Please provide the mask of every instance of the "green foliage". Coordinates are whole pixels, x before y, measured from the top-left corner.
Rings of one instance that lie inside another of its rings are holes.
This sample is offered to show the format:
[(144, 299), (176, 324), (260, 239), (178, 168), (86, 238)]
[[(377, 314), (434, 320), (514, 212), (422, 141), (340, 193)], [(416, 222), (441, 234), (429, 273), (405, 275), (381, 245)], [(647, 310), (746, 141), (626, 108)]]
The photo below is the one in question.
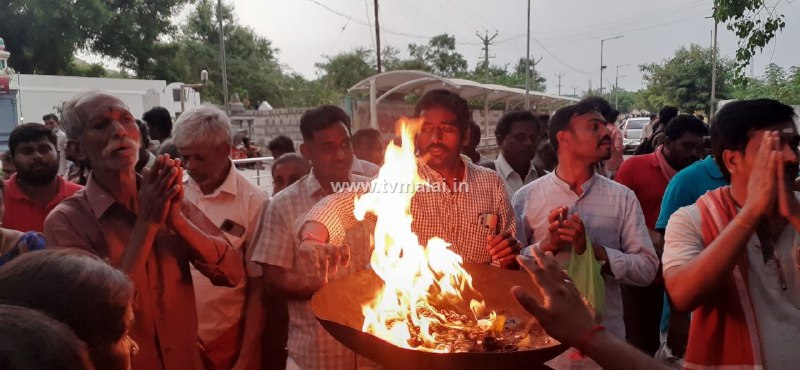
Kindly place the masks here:
[(733, 92), (733, 97), (737, 99), (744, 99), (767, 98), (774, 99), (790, 105), (800, 105), (800, 67), (796, 66), (789, 68), (788, 72), (783, 68), (773, 63), (771, 63), (766, 66), (764, 74), (760, 77), (750, 78), (744, 83), (736, 85)]
[(467, 62), (461, 54), (456, 51), (455, 40), (455, 36), (451, 36), (447, 34), (442, 34), (433, 37), (426, 45), (409, 44), (408, 48), (410, 56), (415, 63), (422, 63), (427, 71), (446, 77), (455, 77), (466, 72), (468, 67)]
[[(645, 109), (652, 111), (657, 111), (664, 105), (674, 105), (684, 112), (709, 111), (711, 89), (712, 53), (711, 49), (692, 44), (688, 49), (684, 47), (677, 50), (672, 58), (665, 60), (661, 63), (652, 63), (639, 66), (647, 86), (640, 101)], [(717, 99), (726, 99), (731, 97), (731, 87), (730, 82), (733, 75), (733, 62), (722, 58), (717, 64), (717, 72), (716, 91)]]
[(87, 46), (87, 42), (110, 16), (104, 0), (77, 0), (73, 1), (51, 0), (16, 0), (14, 1), (0, 1), (0, 12), (3, 16), (0, 26), (0, 36), (4, 38), (7, 50), (13, 54), (9, 65), (19, 73), (36, 74), (63, 74), (70, 71), (73, 55), (76, 50)]
[[(216, 2), (208, 0), (199, 0), (182, 25), (178, 26), (181, 32), (175, 35), (173, 40), (158, 44), (151, 61), (153, 67), (152, 78), (191, 83), (199, 83), (201, 70), (209, 71), (209, 82), (200, 90), (204, 100), (219, 104), (224, 103)], [(246, 98), (256, 105), (265, 100), (274, 106), (280, 107), (285, 99), (281, 94), (280, 88), (285, 77), (277, 60), (277, 50), (273, 48), (270, 41), (258, 35), (251, 29), (237, 23), (232, 8), (223, 5), (223, 19), (225, 38), (228, 83), (230, 95), (238, 94), (243, 102)]]
[(372, 52), (362, 48), (357, 48), (350, 52), (341, 53), (332, 57), (330, 56), (325, 56), (326, 62), (315, 64), (317, 68), (321, 70), (323, 74), (320, 79), (320, 81), (334, 91), (344, 94), (351, 87), (360, 81), (376, 73), (377, 69), (373, 62), (370, 60)]
[(739, 39), (738, 48), (736, 54), (736, 73), (741, 76), (745, 68), (755, 54), (756, 50), (760, 51), (773, 39), (775, 35), (785, 27), (784, 15), (775, 13), (775, 7), (768, 5), (765, 0), (714, 0), (714, 19), (726, 24), (727, 29), (734, 32)]
[(186, 0), (74, 0), (70, 1), (56, 0), (17, 0), (13, 1), (0, 1), (0, 14), (4, 14), (0, 26), (0, 34), (5, 39), (8, 50), (12, 53), (11, 67), (21, 73), (56, 74), (67, 74), (72, 72), (71, 63), (76, 50), (87, 50), (118, 59), (122, 67), (135, 71), (139, 77), (151, 77), (155, 67), (149, 63), (149, 58), (158, 51), (158, 39), (172, 31), (171, 18)]

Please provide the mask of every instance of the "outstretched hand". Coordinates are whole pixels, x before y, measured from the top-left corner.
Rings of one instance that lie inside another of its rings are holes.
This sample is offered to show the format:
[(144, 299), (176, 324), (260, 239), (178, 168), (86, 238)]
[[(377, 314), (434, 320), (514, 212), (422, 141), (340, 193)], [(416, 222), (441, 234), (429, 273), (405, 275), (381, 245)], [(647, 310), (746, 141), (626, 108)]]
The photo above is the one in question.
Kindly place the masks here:
[(549, 335), (563, 343), (573, 346), (577, 344), (585, 334), (595, 326), (594, 317), (585, 305), (579, 292), (565, 272), (561, 269), (551, 252), (542, 252), (532, 248), (534, 257), (517, 256), (518, 262), (530, 275), (534, 283), (538, 286), (542, 299), (539, 300), (519, 286), (512, 287), (511, 292), (520, 304), (529, 312), (537, 318), (539, 322)]

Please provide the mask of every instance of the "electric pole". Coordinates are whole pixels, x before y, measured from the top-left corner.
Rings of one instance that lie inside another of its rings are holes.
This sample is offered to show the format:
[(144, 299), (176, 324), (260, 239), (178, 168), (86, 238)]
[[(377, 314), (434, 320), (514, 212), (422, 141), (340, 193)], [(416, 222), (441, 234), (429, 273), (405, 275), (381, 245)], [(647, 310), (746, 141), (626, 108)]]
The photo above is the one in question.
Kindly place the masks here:
[(574, 85), (570, 87), (573, 89), (573, 96), (577, 96), (577, 89), (580, 87), (576, 85)]
[[(616, 68), (615, 81), (614, 88), (613, 92), (615, 101), (615, 109), (618, 109), (618, 94), (619, 92), (618, 83), (620, 75), (619, 74), (619, 68), (622, 67), (628, 66), (631, 64), (624, 64), (620, 65), (617, 65)], [(623, 78), (627, 76), (622, 76)]]
[(488, 73), (489, 61), (489, 47), (494, 39), (498, 36), (497, 30), (494, 35), (490, 37), (488, 35), (488, 31), (489, 30), (485, 31), (485, 36), (482, 37), (479, 32), (476, 32), (476, 35), (481, 41), (484, 45), (483, 49), (484, 51), (484, 59), (485, 67)]
[(225, 41), (224, 33), (223, 16), (222, 0), (218, 0), (218, 4), (217, 13), (219, 32), (220, 46), (220, 51), (222, 75), (223, 95), (224, 101), (224, 105), (226, 114), (230, 114), (230, 109), (228, 93), (227, 67), (226, 64)]
[(555, 75), (558, 79), (558, 86), (557, 84), (558, 90), (558, 95), (561, 96), (561, 88), (562, 86), (561, 81), (563, 76), (565, 76), (565, 73), (564, 72), (560, 72), (555, 74)]
[(375, 23), (376, 45), (377, 72), (380, 73), (382, 72), (381, 54), (380, 37), (379, 17), (379, 13), (378, 0), (374, 0)]

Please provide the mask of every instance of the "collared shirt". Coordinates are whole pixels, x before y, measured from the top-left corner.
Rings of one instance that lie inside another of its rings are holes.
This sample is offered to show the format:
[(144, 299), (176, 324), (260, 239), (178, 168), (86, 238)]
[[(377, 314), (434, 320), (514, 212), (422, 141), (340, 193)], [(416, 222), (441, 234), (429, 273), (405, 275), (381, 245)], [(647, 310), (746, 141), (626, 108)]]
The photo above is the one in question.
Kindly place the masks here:
[(359, 159), (354, 156), (353, 159), (350, 172), (354, 175), (370, 178), (377, 176), (380, 169), (379, 166), (371, 162), (365, 160)]
[[(788, 223), (778, 239), (773, 241), (776, 255), (780, 259), (782, 267), (780, 273), (774, 257), (765, 261), (761, 242), (755, 233), (750, 237), (745, 248), (748, 262), (747, 284), (760, 338), (760, 345), (763, 355), (765, 369), (796, 369), (800, 359), (800, 353), (794, 344), (800, 336), (800, 279), (797, 247), (800, 243), (797, 232), (792, 225)], [(664, 271), (674, 267), (684, 265), (708, 250), (704, 244), (700, 211), (696, 204), (681, 208), (673, 214), (666, 229), (664, 253), (662, 257)], [(783, 273), (787, 289), (782, 289), (779, 274)]]
[(645, 222), (648, 228), (654, 230), (660, 212), (662, 199), (669, 181), (664, 175), (659, 163), (656, 152), (653, 153), (631, 157), (622, 164), (617, 172), (614, 180), (624, 185), (633, 191), (638, 199), (645, 217)]
[(496, 171), (504, 182), (509, 201), (515, 193), (523, 186), (531, 182), (539, 177), (532, 160), (530, 164), (529, 170), (524, 179), (516, 172), (514, 170), (501, 153), (494, 162)]
[[(517, 221), (517, 237), (523, 245), (537, 245), (549, 237), (548, 224), (548, 215), (554, 208), (564, 205), (569, 206), (569, 213), (577, 213), (581, 218), (585, 226), (586, 232), (593, 244), (604, 247), (608, 255), (608, 263), (613, 276), (605, 276), (606, 302), (603, 325), (617, 337), (624, 338), (623, 308), (619, 284), (627, 284), (641, 286), (649, 285), (654, 278), (658, 267), (658, 260), (646, 227), (643, 214), (635, 195), (631, 190), (602, 176), (594, 174), (583, 186), (583, 194), (579, 196), (562, 180), (554, 173), (546, 175), (520, 189), (513, 198), (514, 211)], [(524, 248), (523, 253), (530, 254), (530, 248)]]
[[(130, 276), (135, 288), (133, 307), (135, 319), (130, 335), (138, 344), (141, 350), (132, 360), (134, 369), (150, 370), (167, 369), (202, 369), (197, 348), (197, 317), (192, 279), (189, 266), (190, 262), (217, 285), (235, 286), (242, 277), (242, 260), (216, 226), (189, 202), (183, 202), (182, 212), (193, 224), (207, 234), (216, 246), (218, 260), (206, 261), (193, 251), (186, 241), (167, 227), (159, 230), (144, 268)], [(115, 200), (112, 195), (90, 176), (86, 187), (56, 207), (45, 222), (45, 234), (49, 247), (74, 247), (86, 250), (108, 260), (111, 265), (119, 266), (132, 235), (136, 215)]]
[(84, 187), (77, 184), (66, 181), (61, 177), (57, 175), (56, 180), (58, 184), (58, 192), (44, 208), (41, 204), (31, 199), (22, 191), (17, 182), (18, 178), (18, 174), (14, 174), (9, 180), (5, 181), (5, 189), (3, 199), (5, 210), (2, 222), (3, 227), (24, 232), (31, 231), (43, 232), (45, 219), (52, 210), (62, 201)]
[[(223, 183), (210, 194), (204, 194), (198, 184), (190, 177), (185, 178), (185, 199), (195, 205), (215, 225), (222, 231), (233, 247), (243, 258), (240, 262), (245, 267), (248, 277), (254, 278), (262, 276), (260, 266), (248, 260), (252, 254), (252, 242), (260, 213), (269, 198), (266, 192), (260, 189), (251, 182), (230, 162), (230, 169)], [(214, 286), (197, 268), (191, 267), (199, 324), (198, 336), (206, 344), (212, 343), (228, 330), (242, 322), (246, 298), (246, 289), (247, 279), (243, 279), (233, 288)]]
[(57, 150), (59, 153), (59, 169), (57, 175), (63, 177), (67, 175), (68, 166), (66, 156), (66, 147), (68, 138), (65, 132), (60, 129), (56, 129), (55, 132), (57, 139)]
[[(263, 212), (256, 236), (252, 260), (259, 263), (281, 267), (289, 271), (294, 270), (296, 262), (298, 223), (302, 216), (326, 195), (313, 171), (292, 185), (275, 195)], [(356, 355), (337, 341), (320, 325), (312, 311), (309, 300), (288, 300), (289, 324), (288, 348), (289, 356), (304, 370), (321, 370), (356, 369)], [(346, 241), (351, 247), (351, 261), (347, 268), (340, 268), (336, 276), (330, 278), (334, 279), (348, 273), (365, 269), (370, 257), (370, 249), (369, 228), (362, 224), (358, 224), (348, 230)], [(369, 180), (359, 176), (351, 176), (351, 182), (361, 183)]]
[[(465, 171), (463, 182), (455, 182), (455, 189), (448, 189), (444, 184), (444, 178), (420, 160), (417, 160), (419, 176), (431, 185), (431, 189), (416, 192), (411, 201), (412, 230), (418, 237), (420, 245), (426, 245), (428, 240), (434, 237), (439, 237), (451, 245), (451, 249), (469, 263), (491, 263), (491, 257), (487, 249), (487, 237), (490, 232), (480, 221), (482, 215), (489, 214), (497, 217), (497, 229), (490, 231), (497, 234), (506, 230), (514, 236), (515, 230), (515, 223), (503, 182), (494, 171), (468, 163), (464, 163)], [(353, 213), (355, 195), (364, 193), (368, 189), (359, 189), (360, 191), (340, 193), (326, 199), (311, 210), (305, 218), (305, 222), (312, 221), (320, 222), (327, 227), (331, 243), (338, 244), (343, 238), (345, 229), (357, 221)]]
[(704, 159), (685, 168), (676, 174), (670, 182), (665, 191), (662, 201), (659, 214), (658, 219), (655, 225), (655, 230), (665, 230), (671, 215), (677, 210), (682, 207), (695, 203), (699, 197), (707, 192), (729, 184), (729, 181), (725, 179), (716, 162), (713, 157), (709, 155)]

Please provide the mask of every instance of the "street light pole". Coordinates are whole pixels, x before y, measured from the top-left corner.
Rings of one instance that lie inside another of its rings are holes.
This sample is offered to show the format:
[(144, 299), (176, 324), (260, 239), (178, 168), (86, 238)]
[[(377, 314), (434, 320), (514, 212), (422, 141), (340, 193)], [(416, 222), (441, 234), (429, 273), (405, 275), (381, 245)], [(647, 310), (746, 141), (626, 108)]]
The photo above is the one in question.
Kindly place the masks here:
[(525, 70), (525, 106), (524, 104), (526, 110), (530, 109), (529, 93), (530, 89), (530, 32), (531, 5), (531, 0), (528, 0), (527, 3), (528, 8), (527, 15), (527, 42)]
[(220, 47), (222, 76), (222, 80), (224, 100), (224, 105), (226, 114), (230, 114), (229, 102), (228, 93), (228, 86), (226, 62), (225, 43), (223, 24), (223, 14), (222, 1), (218, 0), (218, 15), (217, 13), (219, 31)]
[(615, 109), (618, 109), (618, 86), (619, 72), (619, 68), (622, 67), (628, 66), (631, 64), (625, 64), (621, 65), (617, 65), (616, 67), (615, 82), (614, 91), (613, 89), (614, 95), (615, 105)]
[(600, 81), (599, 94), (602, 95), (603, 89), (603, 71), (606, 67), (603, 63), (603, 56), (604, 42), (607, 41), (622, 38), (623, 36), (624, 35), (620, 35), (610, 38), (602, 39), (601, 42), (600, 64)]

